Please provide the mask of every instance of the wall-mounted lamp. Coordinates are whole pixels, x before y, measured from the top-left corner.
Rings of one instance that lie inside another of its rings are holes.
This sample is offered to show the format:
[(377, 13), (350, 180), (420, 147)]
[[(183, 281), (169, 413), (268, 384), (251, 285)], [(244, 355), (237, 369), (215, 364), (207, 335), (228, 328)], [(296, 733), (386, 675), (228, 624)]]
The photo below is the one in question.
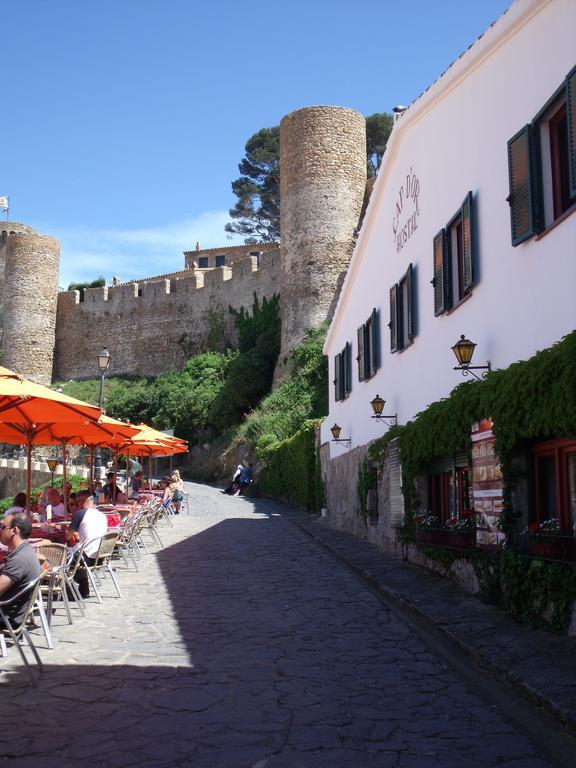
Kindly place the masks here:
[(340, 439), (341, 427), (336, 423), (331, 427), (331, 431), (333, 438), (333, 442), (345, 444), (349, 447), (351, 446), (351, 438)]
[[(459, 364), (453, 370), (461, 370), (464, 376), (471, 375), (479, 381), (486, 377), (487, 373), (491, 371), (490, 361), (487, 361), (487, 365), (479, 366), (474, 366), (470, 365), (476, 345), (462, 334), (460, 340), (451, 348)], [(473, 370), (483, 370), (484, 372), (480, 378)]]
[(389, 427), (397, 425), (397, 414), (391, 415), (387, 415), (383, 414), (384, 407), (386, 401), (377, 394), (375, 398), (370, 402), (373, 412), (372, 418), (378, 421), (383, 421)]

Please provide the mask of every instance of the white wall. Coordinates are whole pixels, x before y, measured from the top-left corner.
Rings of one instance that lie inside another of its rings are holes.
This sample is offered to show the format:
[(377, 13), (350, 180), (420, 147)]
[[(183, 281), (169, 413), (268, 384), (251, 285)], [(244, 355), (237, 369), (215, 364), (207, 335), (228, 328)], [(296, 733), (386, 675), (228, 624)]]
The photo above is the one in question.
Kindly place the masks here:
[[(503, 368), (552, 344), (576, 327), (576, 212), (538, 240), (533, 238), (515, 248), (511, 246), (507, 149), (507, 141), (538, 113), (576, 63), (576, 3), (572, 0), (518, 0), (494, 26), (397, 120), (325, 345), (332, 383), (334, 358), (348, 340), (357, 354), (356, 329), (368, 319), (372, 307), (380, 308), (382, 364), (377, 374), (367, 382), (358, 382), (355, 358), (352, 367), (352, 392), (345, 401), (334, 403), (334, 387), (330, 383), (330, 413), (323, 426), (322, 441), (330, 440), (329, 427), (336, 421), (355, 447), (382, 435), (387, 428), (371, 419), (370, 400), (378, 393), (387, 401), (385, 413), (398, 412), (399, 423), (405, 423), (430, 403), (448, 395), (464, 378), (452, 368), (456, 363), (451, 348), (462, 333), (477, 343), (473, 364), (483, 364), (489, 359), (493, 368)], [(474, 193), (480, 275), (470, 298), (446, 315), (434, 318), (433, 263), (433, 238), (457, 211), (469, 189)], [(413, 344), (402, 352), (389, 353), (389, 290), (412, 262), (417, 268), (417, 334)], [(392, 218), (398, 191), (411, 167), (420, 180), (418, 228), (398, 254), (393, 237)], [(345, 449), (332, 443), (332, 456)]]

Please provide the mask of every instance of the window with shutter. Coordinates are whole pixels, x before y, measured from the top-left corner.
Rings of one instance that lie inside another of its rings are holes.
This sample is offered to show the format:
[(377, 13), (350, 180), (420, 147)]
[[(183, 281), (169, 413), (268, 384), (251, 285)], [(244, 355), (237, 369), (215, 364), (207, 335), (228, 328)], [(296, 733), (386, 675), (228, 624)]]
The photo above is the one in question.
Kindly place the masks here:
[(576, 66), (567, 77), (566, 82), (567, 123), (569, 166), (570, 192), (572, 197), (576, 197)]
[(570, 72), (557, 90), (528, 125), (524, 126), (508, 143), (510, 194), (508, 198), (511, 214), (512, 244), (516, 246), (553, 225), (568, 211), (576, 208), (576, 66)]
[(412, 342), (415, 336), (415, 292), (414, 269), (412, 264), (410, 264), (406, 274), (406, 334), (408, 342)]
[(358, 380), (361, 381), (365, 380), (365, 359), (364, 344), (365, 330), (363, 324), (357, 331), (357, 336), (358, 354), (357, 358), (358, 366)]
[(433, 256), (434, 260), (433, 267), (434, 276), (432, 281), (434, 289), (434, 307), (436, 316), (442, 314), (447, 308), (445, 293), (445, 285), (447, 281), (445, 277), (446, 270), (445, 265), (446, 260), (445, 231), (443, 228), (435, 237), (433, 241)]
[(341, 394), (341, 354), (339, 353), (334, 356), (334, 393), (335, 401), (339, 401), (342, 399)]
[(535, 233), (534, 217), (534, 197), (533, 193), (534, 181), (533, 142), (532, 125), (527, 125), (508, 142), (509, 176), (509, 188), (510, 192), (508, 200), (510, 207), (512, 238), (512, 244), (515, 246), (525, 241)]
[(474, 202), (472, 192), (468, 192), (461, 207), (445, 227), (433, 239), (434, 275), (432, 282), (434, 289), (434, 306), (435, 316), (439, 316), (463, 300), (471, 291), (474, 284), (475, 260)]
[(344, 398), (348, 396), (352, 389), (352, 349), (351, 344), (347, 342), (342, 354), (343, 358), (343, 367), (344, 393), (343, 391)]
[(472, 192), (468, 192), (462, 206), (462, 295), (466, 294), (472, 289), (474, 274), (473, 244), (472, 231)]
[(390, 320), (389, 324), (390, 332), (390, 349), (392, 353), (397, 351), (398, 347), (397, 318), (397, 303), (398, 286), (394, 285), (390, 290)]
[(400, 351), (410, 345), (415, 336), (415, 271), (411, 263), (407, 270), (398, 283), (390, 289), (390, 309), (391, 319), (390, 323), (391, 337), (391, 352)]
[(377, 371), (380, 366), (379, 333), (379, 314), (377, 310), (373, 309), (372, 313), (365, 323), (357, 330), (358, 350), (358, 355), (356, 359), (358, 363), (358, 380), (362, 381), (370, 379)]
[(379, 313), (376, 308), (374, 308), (371, 315), (370, 322), (371, 335), (370, 336), (371, 362), (371, 369), (370, 374), (371, 376), (375, 374), (380, 366), (380, 348), (379, 339), (380, 335), (379, 330)]

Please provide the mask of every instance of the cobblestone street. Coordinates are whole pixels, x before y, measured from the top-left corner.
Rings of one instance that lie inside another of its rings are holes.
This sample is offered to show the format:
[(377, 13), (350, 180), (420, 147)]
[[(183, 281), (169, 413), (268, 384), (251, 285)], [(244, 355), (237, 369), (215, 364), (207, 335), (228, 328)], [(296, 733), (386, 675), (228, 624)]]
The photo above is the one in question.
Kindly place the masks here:
[(86, 618), (68, 626), (60, 609), (54, 619), (55, 650), (48, 651), (38, 629), (34, 632), (45, 667), (36, 688), (30, 685), (14, 648), (0, 664), (2, 686), (0, 753), (11, 768), (89, 765), (113, 768), (128, 766), (192, 766), (196, 768), (468, 768), (498, 766), (541, 768), (551, 765), (499, 711), (483, 702), (414, 635), (369, 589), (266, 501), (223, 496), (215, 489), (189, 484), (191, 514), (178, 517), (173, 528), (161, 528), (165, 548), (145, 559), (138, 574), (119, 565), (117, 574), (125, 597), (116, 599), (108, 582), (102, 606), (90, 600)]

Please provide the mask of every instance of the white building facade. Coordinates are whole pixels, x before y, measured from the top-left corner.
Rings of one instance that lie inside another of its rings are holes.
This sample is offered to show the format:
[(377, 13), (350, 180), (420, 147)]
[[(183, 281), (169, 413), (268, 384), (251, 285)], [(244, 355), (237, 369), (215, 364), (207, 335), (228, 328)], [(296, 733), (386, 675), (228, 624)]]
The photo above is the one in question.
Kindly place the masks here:
[(432, 403), (445, 397), (463, 380), (451, 348), (463, 335), (477, 344), (472, 364), (502, 369), (552, 345), (576, 328), (576, 3), (572, 0), (518, 0), (406, 110), (397, 116), (323, 350), (329, 358), (330, 406), (320, 434), (328, 463), (343, 457), (349, 445), (333, 442), (330, 429), (335, 422), (342, 428), (340, 438), (350, 438), (352, 451), (382, 436), (388, 426), (371, 418), (370, 401), (378, 394), (386, 401), (384, 414), (396, 416), (403, 425)]

